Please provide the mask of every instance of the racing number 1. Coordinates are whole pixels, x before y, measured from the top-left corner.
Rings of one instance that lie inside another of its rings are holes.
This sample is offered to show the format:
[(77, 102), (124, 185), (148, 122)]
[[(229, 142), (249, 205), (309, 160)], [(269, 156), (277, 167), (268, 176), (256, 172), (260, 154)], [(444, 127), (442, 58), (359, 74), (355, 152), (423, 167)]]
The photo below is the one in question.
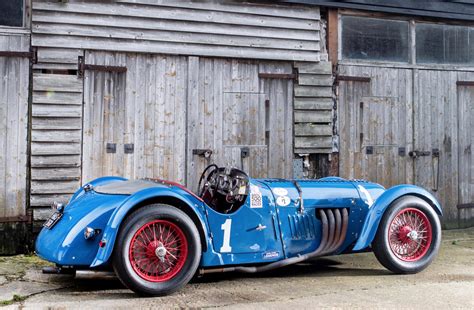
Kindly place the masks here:
[(231, 219), (227, 219), (221, 226), (221, 228), (224, 232), (223, 239), (223, 244), (219, 251), (222, 253), (231, 252), (232, 249), (230, 245), (230, 241), (231, 225), (232, 220)]

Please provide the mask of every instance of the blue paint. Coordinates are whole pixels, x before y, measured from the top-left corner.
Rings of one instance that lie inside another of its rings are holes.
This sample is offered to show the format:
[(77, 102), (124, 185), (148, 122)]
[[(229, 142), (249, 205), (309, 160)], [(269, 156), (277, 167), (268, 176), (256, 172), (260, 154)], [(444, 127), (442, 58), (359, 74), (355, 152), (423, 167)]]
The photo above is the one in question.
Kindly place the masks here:
[[(381, 218), (388, 206), (397, 198), (409, 194), (418, 196), (426, 200), (441, 214), (441, 207), (432, 195), (422, 188), (410, 185), (400, 185), (387, 190), (377, 184), (359, 181), (349, 181), (334, 177), (317, 180), (298, 180), (302, 193), (304, 208), (302, 213), (297, 189), (292, 181), (281, 179), (250, 179), (251, 186), (259, 192), (263, 201), (260, 206), (251, 203), (250, 194), (244, 205), (233, 214), (223, 214), (216, 212), (188, 190), (174, 184), (165, 184), (141, 190), (130, 195), (105, 194), (79, 189), (73, 196), (65, 209), (63, 218), (50, 230), (44, 228), (39, 235), (36, 244), (36, 252), (43, 258), (56, 264), (80, 267), (98, 267), (109, 263), (117, 235), (124, 218), (136, 207), (158, 197), (171, 197), (179, 200), (195, 213), (204, 234), (206, 249), (202, 254), (200, 265), (202, 267), (266, 263), (300, 255), (310, 252), (317, 248), (321, 241), (321, 222), (317, 215), (317, 210), (321, 208), (347, 208), (349, 212), (349, 224), (346, 239), (338, 252), (351, 252), (350, 246), (355, 243), (353, 251), (359, 251), (368, 247), (374, 238)], [(126, 181), (126, 179), (115, 177), (104, 177), (90, 182), (94, 187), (109, 183)], [(100, 234), (90, 240), (85, 240), (83, 233), (86, 226), (101, 230)], [(225, 247), (224, 232), (224, 223), (231, 220), (229, 246)], [(105, 242), (105, 247), (98, 247), (101, 240)]]

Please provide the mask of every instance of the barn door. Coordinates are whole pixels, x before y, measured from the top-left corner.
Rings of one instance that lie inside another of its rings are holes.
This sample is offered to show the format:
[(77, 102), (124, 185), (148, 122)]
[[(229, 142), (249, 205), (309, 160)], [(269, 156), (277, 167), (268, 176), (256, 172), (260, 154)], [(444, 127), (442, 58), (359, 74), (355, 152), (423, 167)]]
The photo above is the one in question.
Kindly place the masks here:
[(379, 183), (387, 187), (402, 183), (411, 182), (413, 177), (411, 161), (407, 154), (412, 144), (412, 106), (411, 93), (407, 91), (412, 87), (411, 71), (402, 69), (391, 69), (370, 67), (342, 66), (340, 70), (339, 81), (339, 97), (338, 114), (340, 145), (340, 175), (347, 178), (362, 178)]
[(459, 226), (469, 227), (473, 225), (474, 213), (474, 158), (473, 154), (474, 142), (474, 137), (473, 133), (474, 127), (474, 73), (471, 81), (458, 81), (457, 91), (459, 120), (458, 130), (459, 140), (459, 159), (458, 163), (459, 167), (459, 201), (457, 206), (458, 212)]
[[(28, 53), (6, 52), (0, 51), (0, 223), (26, 221), (26, 208), (25, 197), (26, 187), (27, 159), (28, 96), (29, 76), (29, 64)], [(0, 239), (0, 254), (12, 254), (14, 246), (11, 236), (5, 234), (6, 240)], [(5, 44), (0, 40), (0, 50), (13, 47)]]
[(185, 183), (186, 119), (187, 73), (187, 57), (99, 52), (86, 52), (84, 63), (84, 128), (83, 149), (83, 182), (105, 175), (118, 175), (130, 178), (160, 178)]
[(83, 128), (84, 133), (83, 142), (83, 174), (82, 179), (83, 183), (87, 182), (102, 176), (118, 176), (131, 177), (125, 168), (133, 153), (133, 143), (126, 134), (126, 88), (126, 67), (105, 67), (101, 65), (91, 64), (90, 53), (81, 69), (84, 76), (84, 105)]
[(292, 175), (292, 81), (287, 79), (270, 78), (266, 75), (262, 76), (262, 72), (273, 72), (292, 73), (292, 66), (287, 64), (261, 64), (249, 61), (213, 59), (193, 57), (189, 57), (188, 98), (188, 120), (187, 139), (188, 143), (187, 160), (187, 186), (196, 191), (199, 175), (207, 164), (213, 163), (240, 168), (247, 172), (253, 177), (286, 177)]

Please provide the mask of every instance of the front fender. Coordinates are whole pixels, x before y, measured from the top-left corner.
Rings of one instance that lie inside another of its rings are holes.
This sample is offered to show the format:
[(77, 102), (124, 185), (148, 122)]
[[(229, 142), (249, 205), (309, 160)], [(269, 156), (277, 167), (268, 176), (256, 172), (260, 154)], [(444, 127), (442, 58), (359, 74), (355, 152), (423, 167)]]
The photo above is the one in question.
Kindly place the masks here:
[(413, 185), (399, 185), (391, 188), (384, 192), (375, 202), (371, 207), (368, 212), (359, 237), (352, 251), (359, 251), (365, 249), (370, 245), (374, 238), (383, 215), (386, 209), (390, 206), (392, 202), (401, 197), (407, 195), (413, 195), (421, 198), (427, 201), (441, 217), (442, 215), (442, 210), (441, 206), (434, 196), (424, 189)]
[(192, 195), (181, 189), (176, 187), (168, 188), (155, 187), (142, 190), (132, 195), (126, 200), (114, 211), (109, 220), (104, 231), (102, 242), (103, 246), (99, 248), (97, 254), (90, 267), (96, 267), (101, 265), (108, 261), (113, 251), (115, 242), (117, 236), (122, 222), (129, 212), (131, 210), (136, 206), (148, 200), (152, 200), (161, 197), (174, 198), (180, 200), (193, 210), (197, 216), (202, 227), (202, 231), (207, 235), (207, 230), (205, 218), (202, 208), (202, 202), (193, 197)]

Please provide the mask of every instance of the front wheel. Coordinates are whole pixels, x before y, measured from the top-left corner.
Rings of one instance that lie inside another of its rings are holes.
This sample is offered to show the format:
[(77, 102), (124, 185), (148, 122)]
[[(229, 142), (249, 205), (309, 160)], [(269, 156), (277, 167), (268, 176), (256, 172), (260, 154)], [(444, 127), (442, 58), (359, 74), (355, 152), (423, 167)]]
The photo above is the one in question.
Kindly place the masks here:
[(198, 232), (192, 220), (182, 211), (169, 205), (159, 204), (153, 204), (139, 209), (128, 216), (122, 225), (114, 247), (113, 266), (118, 277), (126, 286), (140, 295), (149, 296), (160, 296), (173, 293), (190, 281), (197, 269), (201, 253), (201, 246)]
[(386, 211), (380, 223), (372, 246), (374, 253), (381, 264), (393, 272), (405, 274), (416, 273), (424, 269), (429, 265), (436, 255), (439, 249), (441, 238), (441, 228), (438, 216), (432, 207), (424, 200), (418, 197), (412, 196), (405, 196), (396, 200)]

